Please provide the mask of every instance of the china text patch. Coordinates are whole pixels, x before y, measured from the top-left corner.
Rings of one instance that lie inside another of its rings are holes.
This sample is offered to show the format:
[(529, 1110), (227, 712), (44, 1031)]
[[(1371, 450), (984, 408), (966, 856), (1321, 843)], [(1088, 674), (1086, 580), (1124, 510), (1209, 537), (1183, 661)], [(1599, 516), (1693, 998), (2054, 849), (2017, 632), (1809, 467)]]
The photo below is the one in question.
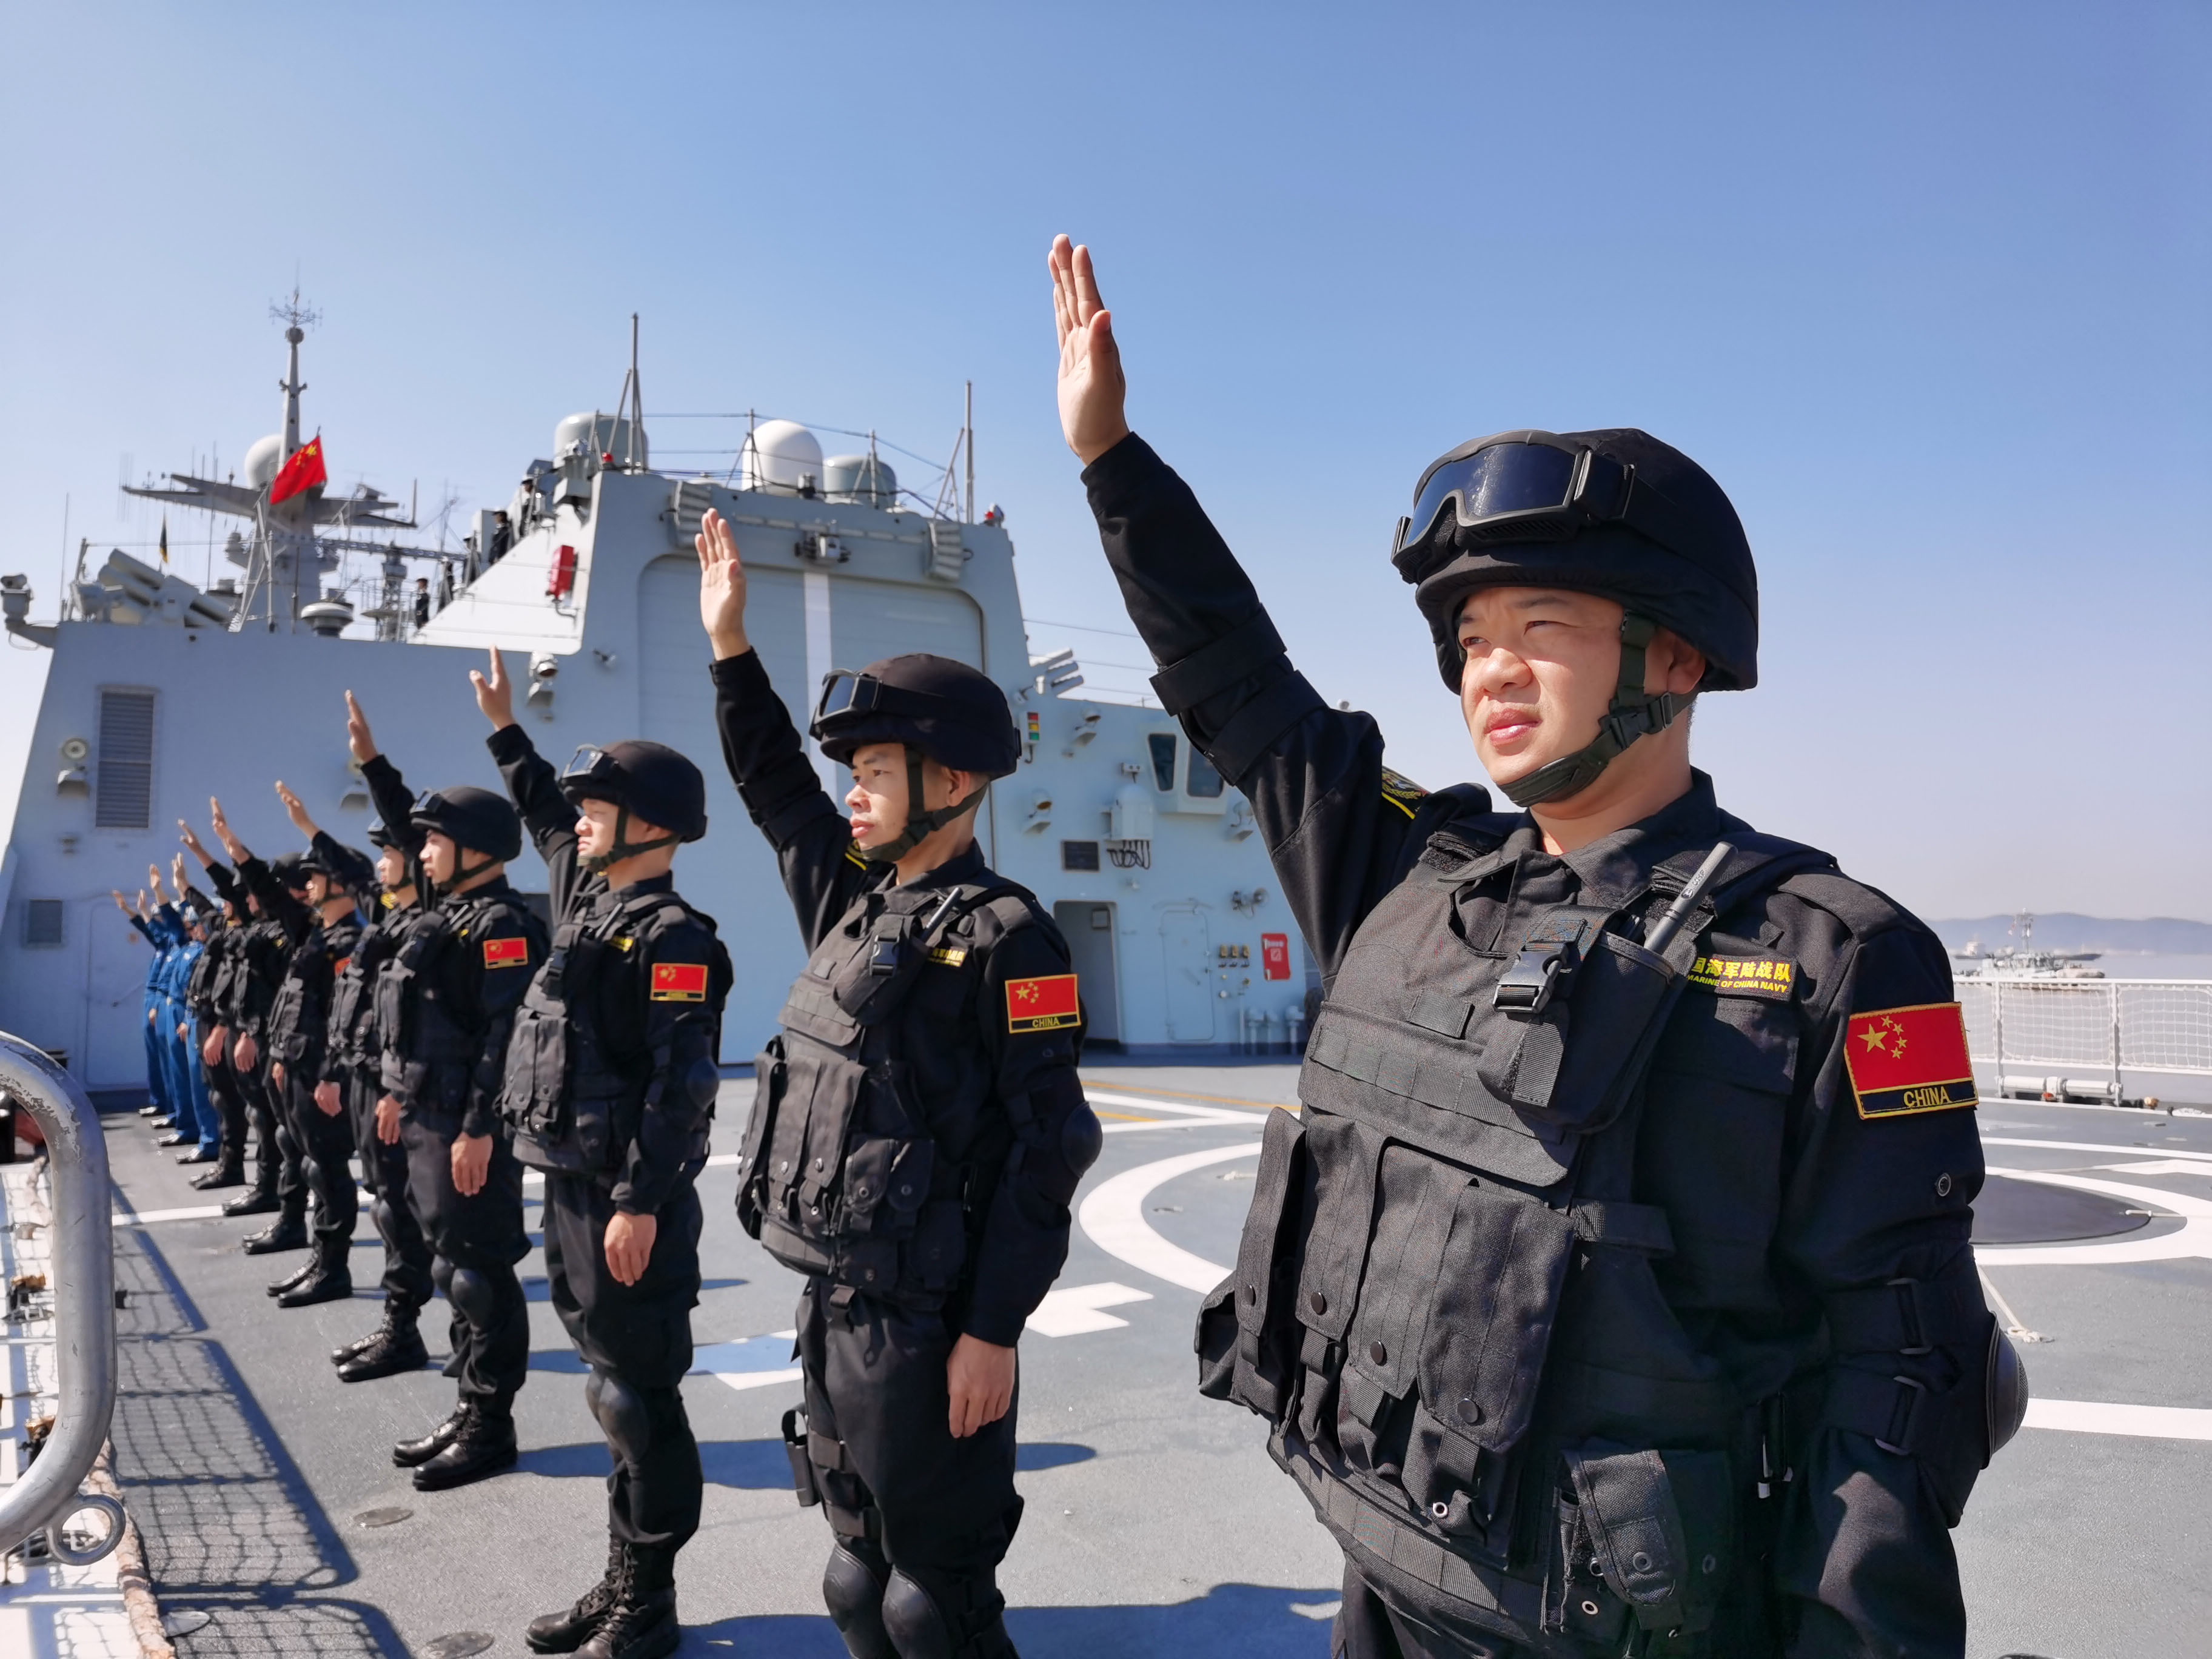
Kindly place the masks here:
[(1006, 983), (1007, 1030), (1012, 1033), (1048, 1030), (1076, 1024), (1079, 1017), (1076, 975), (1066, 975), (1011, 981)]
[(657, 963), (653, 968), (650, 999), (655, 1000), (701, 1002), (706, 1000), (708, 983), (708, 969), (705, 964)]
[(1960, 1004), (1945, 1003), (1895, 1008), (1849, 1016), (1845, 1030), (1846, 1064), (1862, 1118), (1869, 1119), (1977, 1106), (1978, 1099)]

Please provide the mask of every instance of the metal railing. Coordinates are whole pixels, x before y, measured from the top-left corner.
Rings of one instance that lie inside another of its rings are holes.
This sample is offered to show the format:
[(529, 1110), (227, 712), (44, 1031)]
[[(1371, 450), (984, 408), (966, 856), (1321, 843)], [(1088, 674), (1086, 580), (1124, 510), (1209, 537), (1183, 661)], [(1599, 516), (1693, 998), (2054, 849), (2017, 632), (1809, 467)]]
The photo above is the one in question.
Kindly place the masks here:
[[(2085, 980), (1973, 975), (1956, 981), (1972, 1060), (1996, 1066), (2005, 1085), (2061, 1085), (2051, 1093), (2093, 1092), (2119, 1099), (2124, 1071), (2212, 1076), (2212, 981)], [(2064, 1068), (2090, 1073), (2089, 1077), (2008, 1078), (2008, 1066)]]
[[(0, 1549), (43, 1528), (55, 1558), (76, 1565), (100, 1559), (122, 1538), (123, 1510), (114, 1499), (80, 1490), (106, 1443), (114, 1404), (117, 1376), (110, 1176), (106, 1146), (97, 1114), (80, 1086), (37, 1048), (0, 1032), (0, 1086), (31, 1113), (47, 1146), (53, 1213), (50, 1255), (58, 1401), (54, 1425), (38, 1456), (13, 1485), (0, 1489)], [(64, 1535), (61, 1522), (87, 1510), (100, 1512), (107, 1524), (105, 1535), (89, 1546), (76, 1546)]]

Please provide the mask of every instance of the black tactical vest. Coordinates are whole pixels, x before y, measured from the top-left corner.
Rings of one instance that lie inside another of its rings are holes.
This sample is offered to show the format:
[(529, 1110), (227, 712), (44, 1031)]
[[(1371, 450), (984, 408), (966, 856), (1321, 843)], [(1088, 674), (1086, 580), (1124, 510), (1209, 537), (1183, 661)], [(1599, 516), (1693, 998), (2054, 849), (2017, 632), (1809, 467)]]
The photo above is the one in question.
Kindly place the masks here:
[(358, 918), (348, 917), (329, 927), (315, 927), (291, 951), (270, 1012), (270, 1044), (273, 1056), (290, 1066), (320, 1058), (327, 1041), (337, 959), (349, 957), (361, 929)]
[(1273, 1424), (1271, 1449), (1361, 1569), (1482, 1626), (1572, 1652), (1698, 1653), (1723, 1597), (1740, 1594), (1754, 1548), (1736, 1522), (1759, 1475), (1759, 1410), (1683, 1328), (1651, 1271), (1674, 1249), (1666, 1212), (1630, 1197), (1644, 1078), (1705, 931), (1719, 912), (1829, 860), (1824, 854), (1747, 831), (1727, 835), (1737, 852), (1662, 955), (1637, 940), (1711, 849), (1702, 845), (1666, 860), (1635, 892), (1595, 891), (1547, 860), (1542, 877), (1502, 840), (1520, 820), (1489, 817), (1442, 830), (1359, 927), (1314, 1027), (1300, 1079), (1303, 1115), (1272, 1114), (1237, 1267), (1200, 1314), (1201, 1391), (1243, 1401)]
[(974, 1230), (981, 1226), (1012, 1135), (967, 1137), (965, 1162), (939, 1152), (950, 1123), (974, 1121), (993, 1084), (984, 1064), (964, 1063), (949, 1092), (925, 1100), (915, 1085), (900, 1013), (912, 1001), (927, 1012), (948, 1047), (967, 1042), (971, 1062), (981, 1062), (973, 1036), (981, 963), (972, 933), (976, 912), (1002, 905), (1010, 921), (1035, 902), (1021, 886), (988, 872), (977, 882), (942, 888), (879, 888), (860, 896), (812, 954), (781, 1013), (781, 1033), (757, 1061), (757, 1095), (741, 1157), (738, 1212), (742, 1224), (785, 1267), (909, 1305), (935, 1309), (962, 1285)]
[(334, 983), (327, 1024), (330, 1057), (332, 1061), (358, 1067), (375, 1064), (377, 1051), (374, 990), (383, 963), (396, 951), (405, 920), (400, 913), (387, 912), (383, 919), (365, 928)]
[[(599, 994), (607, 975), (645, 957), (644, 946), (654, 933), (693, 921), (713, 935), (715, 923), (672, 892), (649, 892), (620, 901), (603, 894), (582, 915), (562, 922), (554, 933), (550, 952), (526, 993), (508, 1046), (501, 1103), (520, 1160), (537, 1169), (611, 1177), (635, 1136), (651, 1073), (650, 1057), (624, 1059), (614, 1052), (601, 1025), (605, 1006)], [(717, 940), (709, 969), (708, 1002), (718, 1015), (733, 978), (726, 951)], [(687, 1164), (704, 1158), (713, 1116), (711, 1101), (700, 1114)]]
[(481, 1055), (482, 1032), (465, 1013), (451, 1006), (453, 969), (447, 959), (466, 937), (479, 937), (494, 912), (504, 908), (517, 915), (533, 940), (543, 938), (541, 924), (514, 895), (509, 892), (448, 900), (421, 914), (378, 977), (374, 1001), (380, 1037), (387, 1054), (399, 1056), (413, 1110), (433, 1118), (458, 1120), (465, 1109), (471, 1073)]

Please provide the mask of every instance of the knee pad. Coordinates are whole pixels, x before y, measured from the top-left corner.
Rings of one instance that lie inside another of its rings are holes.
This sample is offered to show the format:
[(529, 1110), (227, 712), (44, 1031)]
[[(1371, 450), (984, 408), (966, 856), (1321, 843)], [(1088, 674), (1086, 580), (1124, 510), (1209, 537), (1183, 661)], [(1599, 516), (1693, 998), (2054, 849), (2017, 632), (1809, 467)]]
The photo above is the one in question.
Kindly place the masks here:
[(455, 1269), (451, 1261), (442, 1255), (434, 1255), (431, 1266), (431, 1277), (434, 1290), (451, 1303), (453, 1299), (453, 1280)]
[(495, 1285), (489, 1276), (473, 1267), (450, 1268), (447, 1293), (454, 1308), (475, 1327), (489, 1326), (496, 1315), (498, 1297)]
[(642, 1461), (652, 1440), (652, 1419), (647, 1403), (641, 1393), (626, 1381), (607, 1371), (593, 1369), (586, 1384), (586, 1401), (613, 1452), (626, 1462), (635, 1464)]
[(895, 1567), (885, 1587), (881, 1608), (883, 1624), (899, 1659), (955, 1659), (958, 1652), (951, 1626), (933, 1599), (919, 1583)]
[(885, 1583), (890, 1571), (878, 1549), (864, 1539), (842, 1540), (832, 1553), (824, 1571), (823, 1591), (825, 1605), (853, 1659), (897, 1659), (897, 1653), (885, 1629), (883, 1610)]
[(369, 1207), (372, 1224), (380, 1237), (390, 1237), (393, 1216), (392, 1206), (380, 1194), (373, 1199)]

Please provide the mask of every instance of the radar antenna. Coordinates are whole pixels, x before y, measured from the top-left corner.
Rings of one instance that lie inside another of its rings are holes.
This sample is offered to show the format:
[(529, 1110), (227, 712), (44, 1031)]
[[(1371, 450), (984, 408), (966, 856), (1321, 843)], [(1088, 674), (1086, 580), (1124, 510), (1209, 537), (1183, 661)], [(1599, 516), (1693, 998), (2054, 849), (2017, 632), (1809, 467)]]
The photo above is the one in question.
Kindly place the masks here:
[(631, 360), (614, 415), (617, 430), (625, 421), (628, 424), (622, 464), (625, 471), (643, 471), (648, 464), (647, 447), (642, 413), (641, 388), (639, 369), (639, 315), (632, 313)]

